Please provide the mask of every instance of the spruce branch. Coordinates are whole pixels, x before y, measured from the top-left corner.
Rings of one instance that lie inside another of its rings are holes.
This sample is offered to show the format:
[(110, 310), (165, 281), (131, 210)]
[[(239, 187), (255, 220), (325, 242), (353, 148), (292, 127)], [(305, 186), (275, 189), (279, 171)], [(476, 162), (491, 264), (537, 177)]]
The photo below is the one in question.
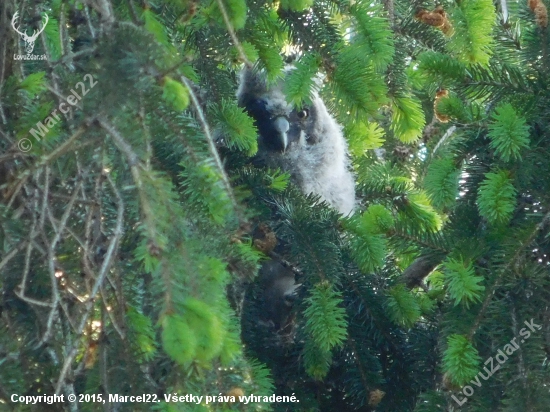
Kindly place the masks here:
[(233, 209), (242, 226), (246, 224), (246, 220), (241, 214), (239, 205), (236, 199), (228, 177), (225, 171), (222, 163), (212, 134), (199, 100), (194, 92), (192, 83), (185, 77), (181, 76), (180, 78), (183, 84), (188, 88), (191, 99), (196, 111), (205, 136), (207, 140), (209, 151), (212, 158), (214, 159), (216, 167), (225, 187), (226, 192), (232, 204)]
[(365, 370), (367, 365), (363, 365), (360, 358), (359, 353), (360, 349), (358, 348), (356, 343), (354, 339), (349, 335), (347, 339), (347, 343), (352, 350), (353, 358), (359, 370), (362, 385), (365, 393), (369, 393), (370, 389), (368, 382), (366, 370)]
[(216, 0), (220, 11), (222, 14), (224, 22), (232, 40), (239, 53), (239, 56), (242, 61), (248, 68), (252, 68), (253, 64), (249, 61), (243, 48), (239, 40), (231, 23), (228, 15), (227, 10), (222, 0)]
[(117, 130), (114, 126), (103, 117), (96, 118), (98, 124), (106, 131), (107, 131), (112, 138), (115, 144), (124, 155), (127, 161), (130, 168), (133, 169), (140, 165), (140, 161), (138, 156), (131, 146), (126, 140)]
[(494, 295), (494, 292), (501, 283), (503, 279), (503, 275), (512, 267), (513, 267), (520, 258), (526, 247), (531, 245), (538, 233), (543, 230), (550, 221), (550, 213), (549, 211), (535, 227), (527, 239), (519, 245), (517, 246), (516, 251), (509, 261), (500, 271), (492, 285), (486, 289), (486, 295), (480, 310), (476, 317), (474, 322), (468, 334), (468, 338), (471, 340), (479, 327), (485, 313)]
[(147, 222), (146, 226), (151, 240), (156, 239), (156, 226), (154, 222), (154, 211), (144, 189), (142, 173), (145, 170), (138, 156), (131, 146), (115, 127), (108, 121), (105, 118), (101, 117), (96, 120), (97, 122), (103, 129), (109, 133), (116, 145), (126, 158), (132, 174), (139, 196), (142, 210)]

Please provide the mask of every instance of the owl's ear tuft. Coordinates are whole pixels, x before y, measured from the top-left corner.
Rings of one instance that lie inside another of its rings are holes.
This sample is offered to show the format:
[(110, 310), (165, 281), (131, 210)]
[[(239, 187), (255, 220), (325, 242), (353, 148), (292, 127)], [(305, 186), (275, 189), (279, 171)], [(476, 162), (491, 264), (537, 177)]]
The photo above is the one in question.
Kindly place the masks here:
[(247, 105), (248, 101), (258, 95), (266, 92), (267, 88), (265, 80), (257, 68), (252, 68), (245, 66), (241, 71), (239, 75), (239, 86), (237, 92), (237, 97), (239, 106), (244, 107)]

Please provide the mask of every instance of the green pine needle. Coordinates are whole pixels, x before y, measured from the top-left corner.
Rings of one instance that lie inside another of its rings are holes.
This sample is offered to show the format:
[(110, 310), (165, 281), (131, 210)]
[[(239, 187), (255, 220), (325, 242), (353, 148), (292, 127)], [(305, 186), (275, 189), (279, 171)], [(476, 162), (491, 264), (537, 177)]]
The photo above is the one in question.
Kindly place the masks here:
[(53, 60), (58, 60), (61, 56), (61, 38), (59, 32), (59, 23), (57, 19), (50, 17), (48, 23), (44, 29), (44, 33), (48, 50), (50, 54), (50, 58)]
[(150, 318), (142, 314), (132, 307), (129, 307), (126, 315), (126, 319), (129, 331), (129, 338), (132, 343), (140, 361), (147, 361), (152, 360), (157, 351), (155, 336), (155, 332)]
[[(230, 24), (231, 24), (233, 29), (238, 30), (242, 29), (245, 25), (247, 18), (247, 6), (245, 0), (221, 0), (228, 15)], [(213, 12), (213, 16), (220, 25), (225, 28), (226, 26), (221, 10), (219, 10), (218, 6), (218, 2), (214, 0), (212, 5), (214, 6)]]
[(370, 230), (364, 226), (364, 221), (355, 227), (356, 236), (351, 237), (350, 244), (350, 252), (352, 257), (363, 273), (370, 273), (383, 266), (387, 253), (387, 240), (383, 235), (370, 232)]
[(421, 137), (423, 129), (425, 125), (425, 118), (420, 101), (415, 96), (411, 96), (407, 97), (395, 97), (393, 100), (392, 111), (393, 109), (392, 122), (392, 130), (398, 139), (407, 144), (416, 142)]
[(362, 222), (367, 230), (374, 234), (381, 234), (386, 232), (394, 227), (395, 221), (390, 211), (383, 206), (379, 204), (375, 204), (370, 206), (367, 210), (362, 216)]
[(464, 262), (452, 259), (448, 259), (445, 263), (445, 282), (451, 298), (455, 300), (455, 306), (462, 302), (468, 309), (470, 303), (474, 303), (480, 301), (485, 287), (479, 284), (484, 281), (483, 277), (476, 276), (472, 264), (465, 265)]
[(332, 286), (327, 282), (321, 282), (314, 287), (311, 292), (311, 296), (306, 301), (308, 306), (304, 312), (306, 319), (306, 331), (311, 335), (314, 340), (316, 345), (323, 351), (330, 351), (331, 349), (342, 345), (347, 335), (347, 326), (345, 309), (341, 307), (343, 302), (341, 294), (333, 290)]
[(167, 76), (164, 79), (163, 93), (162, 97), (177, 111), (183, 111), (188, 107), (189, 103), (189, 93), (188, 89), (184, 85), (177, 81)]
[(352, 257), (363, 273), (370, 273), (383, 266), (387, 253), (387, 238), (382, 234), (394, 226), (394, 220), (389, 211), (380, 205), (371, 205), (368, 210), (361, 215), (355, 215), (347, 219), (343, 220), (344, 227), (350, 232), (349, 242), (349, 249)]
[(284, 67), (284, 62), (282, 57), (278, 49), (272, 45), (268, 45), (259, 43), (255, 43), (256, 47), (258, 51), (259, 56), (262, 67), (265, 68), (268, 82), (272, 82), (279, 77)]
[(195, 357), (197, 342), (195, 337), (186, 321), (180, 316), (173, 314), (167, 314), (162, 319), (162, 335), (161, 335), (163, 347), (166, 353), (180, 365), (187, 365)]
[[(338, 107), (347, 109), (341, 114), (344, 116), (359, 117), (370, 114), (374, 115), (381, 106), (387, 102), (387, 87), (383, 77), (375, 69), (373, 64), (367, 64), (361, 56), (363, 56), (364, 51), (360, 46), (351, 45), (338, 54), (336, 67), (333, 74), (331, 86), (337, 99), (342, 101)], [(354, 75), (350, 77), (348, 73), (353, 73)]]
[(305, 104), (310, 104), (314, 91), (318, 88), (315, 77), (319, 69), (320, 59), (318, 55), (309, 53), (304, 56), (295, 64), (295, 68), (289, 72), (285, 78), (285, 95), (288, 102), (298, 107), (300, 107)]
[(418, 59), (418, 70), (427, 80), (437, 84), (445, 83), (444, 81), (463, 79), (466, 73), (466, 65), (451, 56), (433, 51), (426, 51), (419, 54)]
[(495, 173), (491, 172), (486, 174), (485, 179), (481, 184), (478, 193), (478, 207), (480, 215), (488, 220), (491, 224), (506, 224), (511, 218), (516, 206), (516, 191), (511, 180), (508, 176), (508, 172), (502, 170)]
[(329, 372), (332, 361), (332, 353), (326, 350), (322, 350), (311, 341), (307, 341), (304, 347), (304, 362), (306, 373), (314, 379), (317, 380), (322, 380)]
[(247, 362), (250, 368), (250, 376), (255, 389), (255, 393), (260, 396), (269, 396), (275, 392), (275, 387), (274, 387), (270, 371), (265, 364), (261, 363), (255, 359), (251, 359)]
[(43, 91), (47, 89), (45, 82), (44, 77), (46, 73), (43, 71), (39, 71), (41, 72), (32, 73), (27, 76), (19, 85), (20, 89), (25, 90), (29, 94), (32, 99), (38, 94)]
[(289, 10), (297, 12), (300, 12), (305, 10), (313, 5), (314, 1), (312, 0), (281, 0), (280, 3), (280, 7), (285, 10)]
[(369, 150), (381, 147), (385, 141), (384, 135), (384, 131), (376, 122), (354, 121), (347, 124), (344, 131), (349, 143), (349, 150), (353, 156), (363, 156), (367, 150)]
[(496, 154), (504, 161), (517, 160), (521, 160), (521, 150), (529, 147), (529, 128), (526, 124), (525, 119), (519, 116), (511, 104), (507, 103), (497, 107), (493, 116), (494, 121), (489, 127), (489, 136), (491, 140), (490, 146), (494, 149)]
[(443, 223), (441, 217), (433, 208), (428, 197), (424, 192), (417, 191), (408, 194), (407, 199), (403, 206), (400, 214), (402, 220), (409, 220), (420, 228), (428, 232), (435, 232), (440, 231)]
[(437, 102), (435, 109), (438, 115), (445, 115), (459, 122), (464, 123), (468, 123), (472, 121), (471, 117), (467, 111), (465, 105), (460, 98), (459, 98), (454, 94), (450, 94), (449, 96), (440, 98)]
[(243, 109), (239, 107), (231, 100), (223, 99), (219, 108), (214, 112), (218, 123), (217, 127), (224, 131), (227, 143), (229, 148), (245, 151), (249, 157), (256, 154), (258, 149), (257, 129), (252, 118), (249, 117)]
[(200, 300), (192, 298), (187, 298), (183, 304), (184, 312), (184, 321), (188, 324), (192, 334), (194, 334), (196, 341), (195, 353), (196, 357), (199, 361), (207, 362), (219, 355), (223, 347), (226, 331), (219, 319), (214, 313), (211, 306)]
[(169, 47), (170, 43), (167, 35), (165, 27), (156, 14), (150, 9), (143, 10), (142, 16), (145, 22), (145, 29), (151, 33), (154, 37), (157, 42), (164, 46)]
[(492, 52), (493, 39), (492, 35), (492, 31), (496, 21), (496, 16), (495, 7), (492, 0), (462, 0), (456, 8), (451, 12), (451, 19), (455, 32), (447, 44), (449, 50), (457, 56), (459, 60), (469, 64), (473, 64), (478, 63), (484, 66), (488, 65)]
[[(213, 163), (205, 160), (199, 163), (193, 168), (185, 168), (180, 175), (186, 188), (184, 192), (189, 198), (191, 202), (197, 205), (204, 205), (215, 222), (221, 225), (231, 219), (233, 209), (230, 197), (223, 183), (223, 178)], [(187, 167), (183, 163), (182, 167)]]
[(386, 303), (389, 317), (397, 324), (403, 325), (408, 328), (412, 327), (421, 316), (421, 309), (418, 300), (411, 292), (407, 290), (403, 284), (399, 284), (388, 291), (388, 299)]
[(427, 193), (434, 206), (441, 209), (451, 207), (457, 200), (460, 170), (456, 168), (455, 164), (452, 158), (442, 158), (433, 161), (428, 168), (424, 182)]
[[(259, 54), (257, 48), (251, 43), (247, 41), (243, 41), (241, 44), (241, 48), (248, 60), (254, 62), (258, 60)], [(239, 54), (239, 50), (234, 46), (231, 50), (231, 56), (232, 60), (235, 64), (238, 68), (242, 62), (240, 61), (241, 57)]]
[(270, 172), (267, 176), (268, 179), (270, 179), (269, 188), (277, 192), (283, 192), (287, 187), (290, 180), (290, 174), (286, 172), (282, 172), (279, 168), (275, 171)]
[(453, 334), (448, 337), (447, 344), (448, 345), (443, 357), (443, 369), (449, 376), (452, 382), (457, 385), (463, 385), (476, 376), (480, 369), (481, 359), (477, 351), (465, 336), (457, 334)]
[(363, 49), (363, 57), (372, 63), (377, 70), (385, 70), (392, 61), (394, 56), (394, 44), (392, 31), (390, 30), (387, 18), (382, 17), (381, 6), (373, 6), (371, 2), (362, 0), (353, 4), (349, 11), (354, 18), (355, 22), (353, 26), (354, 30), (352, 40), (354, 45), (358, 46)]

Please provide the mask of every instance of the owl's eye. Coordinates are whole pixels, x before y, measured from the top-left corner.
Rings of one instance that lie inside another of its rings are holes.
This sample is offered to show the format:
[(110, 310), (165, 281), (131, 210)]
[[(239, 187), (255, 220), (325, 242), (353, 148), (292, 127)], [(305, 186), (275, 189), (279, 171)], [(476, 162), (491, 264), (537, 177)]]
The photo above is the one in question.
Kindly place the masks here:
[(297, 113), (297, 117), (302, 120), (306, 119), (309, 115), (309, 110), (307, 109), (302, 109)]
[(251, 115), (257, 115), (261, 114), (266, 111), (266, 107), (267, 103), (262, 99), (255, 99), (253, 100), (247, 104), (247, 109)]

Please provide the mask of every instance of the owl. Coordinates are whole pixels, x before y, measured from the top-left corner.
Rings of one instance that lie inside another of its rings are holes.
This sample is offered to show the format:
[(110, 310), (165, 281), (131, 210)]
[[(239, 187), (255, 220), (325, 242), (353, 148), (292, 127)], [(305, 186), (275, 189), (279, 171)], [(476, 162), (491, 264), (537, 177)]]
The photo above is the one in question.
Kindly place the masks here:
[(293, 303), (297, 296), (296, 291), (302, 285), (295, 282), (295, 276), (291, 269), (284, 266), (279, 262), (274, 260), (267, 260), (262, 266), (259, 272), (259, 277), (261, 288), (263, 292), (261, 297), (262, 305), (262, 310), (261, 317), (265, 319), (270, 323), (278, 330), (283, 329), (288, 326), (289, 317), (292, 309)]
[[(342, 132), (342, 128), (330, 114), (320, 96), (316, 92), (312, 97), (311, 104), (300, 107), (294, 107), (286, 101), (284, 93), (284, 77), (273, 85), (268, 85), (263, 73), (246, 67), (241, 73), (239, 87), (237, 93), (238, 104), (254, 119), (258, 132), (258, 150), (257, 161), (271, 168), (278, 168), (289, 173), (293, 182), (306, 194), (314, 194), (344, 215), (348, 215), (355, 209), (355, 181), (351, 170), (347, 144)], [(286, 68), (286, 75), (293, 68)]]

